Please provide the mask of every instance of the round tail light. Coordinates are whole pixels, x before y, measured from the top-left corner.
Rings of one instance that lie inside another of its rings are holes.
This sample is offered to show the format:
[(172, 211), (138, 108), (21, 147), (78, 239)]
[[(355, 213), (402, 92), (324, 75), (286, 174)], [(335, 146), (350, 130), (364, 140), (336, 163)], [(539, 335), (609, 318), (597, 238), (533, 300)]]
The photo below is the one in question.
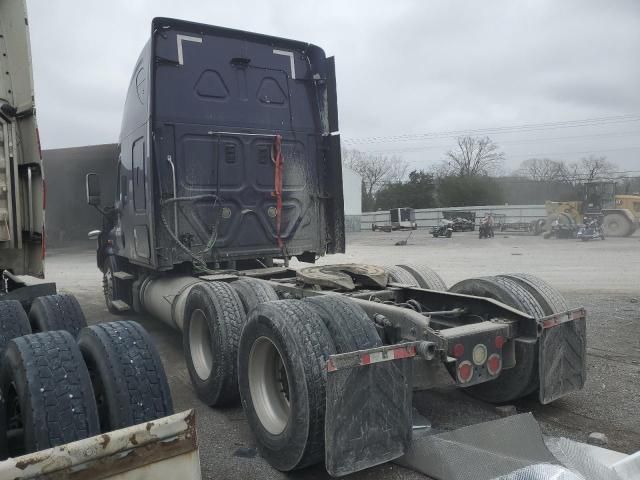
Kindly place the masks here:
[(488, 353), (487, 348), (484, 344), (477, 344), (474, 348), (472, 352), (472, 357), (474, 364), (478, 365), (478, 366), (482, 365), (486, 362)]
[(473, 376), (473, 366), (470, 361), (466, 360), (465, 361), (458, 363), (457, 374), (459, 382), (463, 384), (469, 382)]
[(488, 358), (487, 365), (487, 369), (490, 375), (495, 376), (499, 374), (502, 368), (502, 364), (501, 357), (497, 354), (493, 354)]

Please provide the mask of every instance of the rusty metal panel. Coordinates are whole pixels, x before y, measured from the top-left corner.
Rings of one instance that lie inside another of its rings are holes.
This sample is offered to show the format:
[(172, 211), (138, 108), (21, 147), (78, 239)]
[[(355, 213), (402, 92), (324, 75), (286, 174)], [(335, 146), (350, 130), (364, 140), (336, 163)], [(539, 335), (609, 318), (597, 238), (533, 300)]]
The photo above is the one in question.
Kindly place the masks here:
[(140, 480), (164, 478), (180, 478), (184, 480), (201, 479), (198, 452), (194, 410), (189, 410), (163, 418), (22, 456), (0, 462), (0, 479), (34, 479), (45, 478), (49, 480), (65, 479), (84, 480), (118, 479), (122, 480), (133, 479)]

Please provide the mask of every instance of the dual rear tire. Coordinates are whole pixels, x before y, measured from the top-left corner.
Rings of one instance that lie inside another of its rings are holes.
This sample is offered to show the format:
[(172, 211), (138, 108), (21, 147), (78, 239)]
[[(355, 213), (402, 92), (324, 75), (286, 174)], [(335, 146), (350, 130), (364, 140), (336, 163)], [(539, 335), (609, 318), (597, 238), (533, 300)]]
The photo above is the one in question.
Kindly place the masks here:
[(251, 428), (256, 436), (261, 454), (271, 465), (282, 471), (289, 471), (321, 462), (324, 458), (324, 424), (326, 407), (327, 363), (330, 355), (380, 346), (382, 343), (373, 324), (361, 308), (346, 298), (326, 295), (302, 300), (286, 300), (260, 304), (251, 314), (242, 334), (239, 351), (239, 386), (244, 410)]
[(186, 303), (183, 341), (188, 370), (197, 394), (202, 401), (213, 406), (233, 405), (240, 399), (251, 429), (255, 435), (261, 455), (278, 470), (287, 471), (318, 463), (324, 459), (324, 421), (326, 406), (327, 362), (331, 354), (382, 346), (382, 342), (373, 323), (358, 305), (343, 297), (324, 295), (301, 300), (276, 300), (275, 292), (267, 283), (257, 280), (226, 282), (208, 282), (193, 286)]
[[(517, 273), (488, 277), (467, 279), (457, 283), (450, 288), (449, 292), (492, 298), (537, 318), (568, 310), (567, 304), (561, 294), (554, 288), (534, 275)], [(503, 403), (527, 396), (538, 390), (539, 384), (538, 345), (535, 339), (528, 340), (515, 340), (515, 354), (516, 366), (503, 370), (495, 380), (466, 388), (465, 391), (472, 396), (491, 403)]]

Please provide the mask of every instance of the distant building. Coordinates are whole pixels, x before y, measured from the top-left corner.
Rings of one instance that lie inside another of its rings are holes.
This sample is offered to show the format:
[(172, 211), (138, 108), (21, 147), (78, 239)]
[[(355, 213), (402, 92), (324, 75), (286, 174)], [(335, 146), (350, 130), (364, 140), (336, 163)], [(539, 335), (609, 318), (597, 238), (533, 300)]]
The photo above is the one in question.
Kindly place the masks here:
[(347, 232), (360, 231), (360, 222), (362, 211), (362, 203), (361, 186), (362, 180), (360, 175), (343, 165), (342, 169), (343, 183), (344, 208), (345, 220), (345, 229)]

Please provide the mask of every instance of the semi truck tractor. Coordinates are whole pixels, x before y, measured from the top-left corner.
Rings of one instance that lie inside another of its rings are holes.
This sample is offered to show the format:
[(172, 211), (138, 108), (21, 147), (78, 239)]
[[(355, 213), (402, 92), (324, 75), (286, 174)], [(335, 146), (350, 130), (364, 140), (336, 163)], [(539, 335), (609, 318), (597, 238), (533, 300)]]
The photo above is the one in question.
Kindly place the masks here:
[[(288, 471), (323, 462), (330, 474), (340, 476), (400, 457), (407, 449), (412, 439), (412, 391), (434, 387), (441, 377), (433, 373), (444, 368), (453, 382), (471, 396), (500, 404), (534, 394), (544, 405), (583, 387), (585, 380), (585, 309), (569, 309), (561, 295), (544, 281), (523, 272), (468, 279), (449, 286), (417, 257), (411, 264), (387, 266), (357, 264), (315, 265), (320, 257), (345, 251), (340, 145), (334, 59), (313, 44), (167, 18), (155, 18), (129, 83), (121, 131), (115, 197), (102, 198), (97, 175), (87, 174), (87, 202), (103, 212), (103, 228), (90, 234), (97, 239), (97, 265), (103, 273), (105, 302), (113, 313), (146, 312), (181, 332), (188, 372), (200, 400), (213, 407), (241, 404), (262, 456), (278, 470)], [(294, 257), (305, 267), (293, 269), (290, 263)]]

